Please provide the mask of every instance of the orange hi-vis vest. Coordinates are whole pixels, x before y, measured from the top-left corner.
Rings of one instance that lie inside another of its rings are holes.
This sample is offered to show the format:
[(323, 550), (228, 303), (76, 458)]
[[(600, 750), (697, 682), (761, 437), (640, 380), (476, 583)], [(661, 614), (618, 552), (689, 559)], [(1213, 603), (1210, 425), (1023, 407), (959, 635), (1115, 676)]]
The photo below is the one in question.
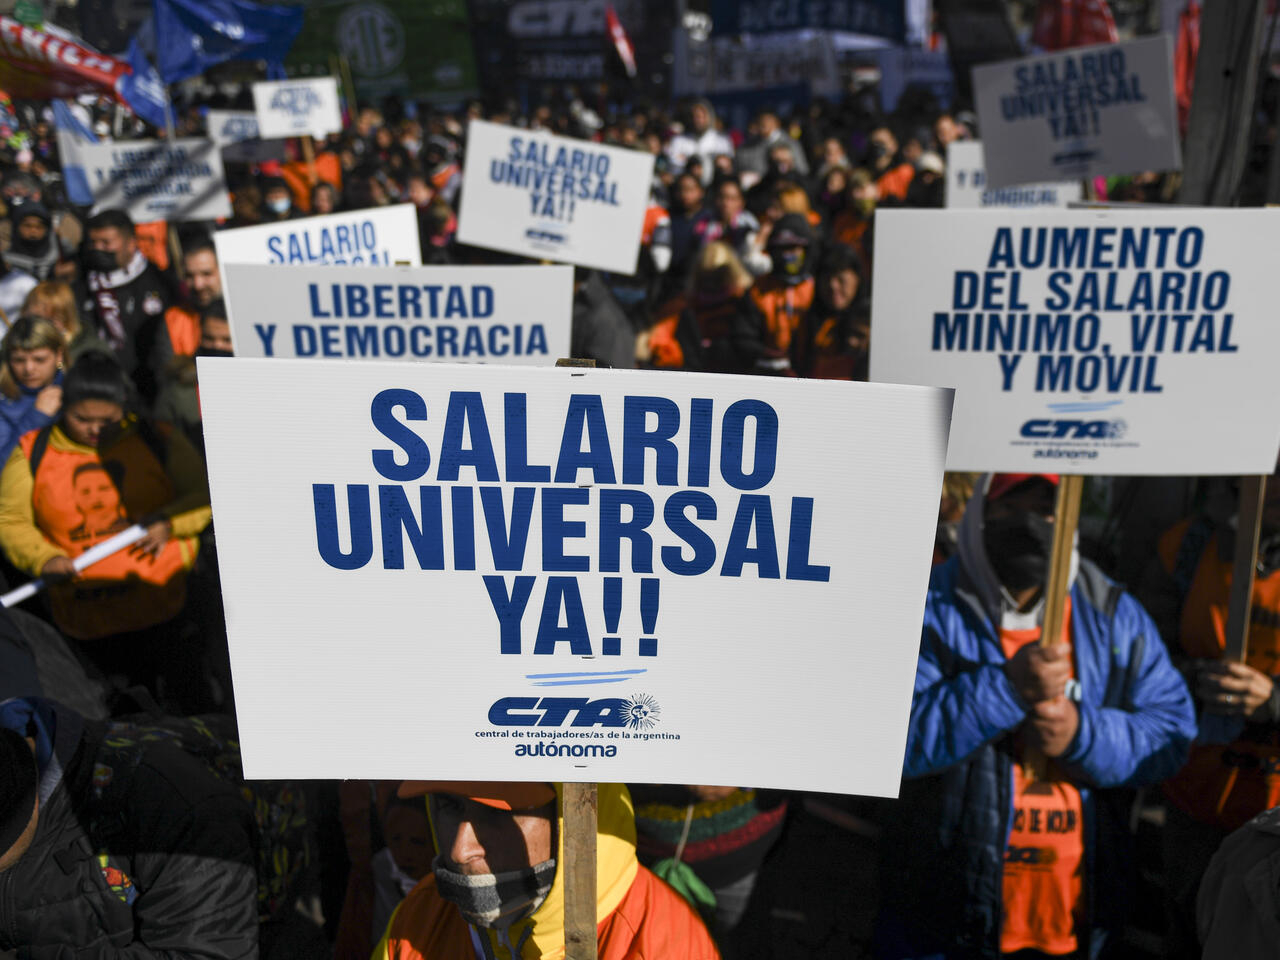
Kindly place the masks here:
[(770, 345), (785, 354), (789, 351), (792, 338), (803, 316), (812, 305), (815, 291), (815, 280), (810, 276), (798, 284), (790, 285), (770, 277), (762, 280), (751, 291), (752, 299), (764, 317)]
[[(159, 459), (137, 429), (131, 429), (105, 450), (95, 451), (83, 446), (47, 443), (38, 458), (33, 478), (32, 504), (35, 522), (46, 538), (73, 559), (142, 518), (156, 514), (175, 498), (174, 487)], [(186, 597), (186, 570), (197, 548), (190, 539), (171, 538), (156, 557), (140, 557), (126, 549), (89, 566), (78, 581), (51, 586), (50, 594), (55, 622), (64, 633), (79, 639), (90, 639), (145, 628), (171, 619), (181, 611)], [(41, 430), (27, 432), (19, 442), (30, 463)]]

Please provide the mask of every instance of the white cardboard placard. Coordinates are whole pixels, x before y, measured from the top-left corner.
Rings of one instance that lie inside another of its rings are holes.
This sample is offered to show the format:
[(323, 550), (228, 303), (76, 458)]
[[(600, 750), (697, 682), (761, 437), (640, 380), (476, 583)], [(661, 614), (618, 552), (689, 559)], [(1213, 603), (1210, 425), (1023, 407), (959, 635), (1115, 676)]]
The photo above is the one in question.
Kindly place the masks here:
[(205, 117), (209, 138), (220, 146), (251, 140), (260, 139), (258, 120), (254, 111), (226, 110), (218, 110), (210, 109)]
[(58, 139), (64, 169), (81, 169), (94, 199), (93, 213), (108, 209), (123, 209), (136, 222), (210, 220), (231, 216), (231, 208), (219, 149), (212, 141), (193, 138), (170, 141), (147, 140), (89, 144), (68, 133), (60, 133)]
[(460, 242), (530, 257), (583, 265), (629, 275), (635, 272), (645, 212), (648, 206), (654, 158), (651, 154), (502, 125), (472, 119), (468, 127), (465, 169), (457, 238)]
[(1172, 46), (1167, 34), (1120, 43), (1092, 46), (975, 67), (973, 73), (974, 94), (982, 133), (988, 187), (997, 188), (1026, 183), (1181, 169), (1181, 155), (1172, 79)]
[(336, 77), (254, 82), (253, 87), (255, 109), (261, 137), (265, 139), (283, 138), (310, 135), (317, 138), (342, 130), (342, 119)]
[(285, 270), (270, 266), (229, 263), (223, 268), (235, 354), (242, 357), (319, 357), (376, 360), (415, 360), (547, 365), (569, 355), (573, 291), (573, 268), (566, 266), (371, 267), (350, 271), (321, 267), (297, 267)]
[(219, 262), (320, 266), (325, 265), (388, 266), (403, 262), (415, 266), (421, 264), (415, 207), (406, 203), (392, 206), (309, 217), (219, 231), (214, 236)]
[(870, 368), (872, 380), (952, 386), (958, 391), (947, 469), (1133, 475), (1270, 474), (1280, 447), (1280, 406), (1275, 401), (1274, 358), (1280, 354), (1280, 326), (1274, 319), (1274, 251), (1280, 243), (1280, 219), (1273, 211), (1154, 207), (1146, 211), (878, 211)]
[[(361, 364), (202, 358), (198, 372), (245, 772), (250, 778), (422, 778), (737, 784), (895, 796), (899, 785), (950, 412), (950, 392), (912, 387), (642, 371), (433, 364)], [(841, 444), (831, 444), (831, 422), (842, 424)]]
[(1037, 207), (1065, 207), (1081, 200), (1083, 193), (1081, 181), (1048, 182), (993, 189), (987, 183), (985, 169), (983, 165), (983, 147), (980, 141), (955, 141), (949, 145), (946, 162), (946, 208), (953, 209), (995, 208), (1027, 209)]

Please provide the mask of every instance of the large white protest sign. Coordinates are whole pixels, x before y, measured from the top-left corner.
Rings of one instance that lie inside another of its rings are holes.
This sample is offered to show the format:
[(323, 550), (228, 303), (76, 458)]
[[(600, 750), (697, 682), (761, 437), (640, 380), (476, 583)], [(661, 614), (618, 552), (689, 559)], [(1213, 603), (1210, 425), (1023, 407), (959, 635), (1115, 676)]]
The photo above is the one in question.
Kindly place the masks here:
[(976, 67), (973, 71), (975, 98), (982, 132), (988, 185), (994, 188), (1045, 181), (1179, 169), (1181, 158), (1173, 87), (1170, 37), (1162, 35), (1116, 44), (1098, 45)]
[(570, 266), (516, 266), (378, 267), (338, 272), (326, 267), (298, 267), (284, 271), (268, 265), (227, 264), (223, 267), (235, 354), (244, 357), (308, 357), (423, 360), (548, 365), (569, 354), (574, 272)]
[(897, 795), (948, 429), (950, 392), (916, 387), (641, 371), (235, 359), (200, 360), (201, 398), (243, 756), (248, 777), (428, 778), (716, 783)]
[(474, 120), (468, 126), (466, 162), (457, 237), (460, 242), (531, 257), (584, 265), (629, 275), (635, 272), (645, 212), (648, 205), (654, 159), (652, 154)]
[(336, 77), (257, 82), (253, 84), (253, 97), (261, 137), (268, 139), (307, 136), (320, 137), (342, 130), (342, 119)]
[(1082, 187), (1079, 181), (1051, 182), (993, 189), (988, 186), (983, 161), (983, 145), (977, 141), (955, 141), (948, 146), (946, 165), (946, 207), (951, 208), (1009, 208), (1064, 207), (1082, 198)]
[(1144, 475), (1270, 474), (1280, 445), (1280, 406), (1275, 401), (1275, 359), (1280, 353), (1280, 324), (1276, 324), (1274, 251), (1280, 243), (1280, 218), (1270, 211), (1164, 208), (1135, 211), (947, 212), (885, 211), (877, 212), (871, 371), (873, 380), (954, 386), (957, 398), (948, 464), (950, 469)]
[(411, 203), (303, 218), (216, 232), (214, 238), (220, 263), (257, 263), (261, 264), (389, 266), (398, 263), (417, 265), (421, 263), (415, 208)]
[(61, 131), (57, 134), (65, 177), (87, 186), (93, 198), (94, 213), (107, 209), (123, 209), (137, 222), (208, 220), (231, 216), (231, 210), (221, 158), (217, 147), (211, 140), (179, 139), (171, 141), (133, 141), (98, 144), (85, 143), (72, 134)]

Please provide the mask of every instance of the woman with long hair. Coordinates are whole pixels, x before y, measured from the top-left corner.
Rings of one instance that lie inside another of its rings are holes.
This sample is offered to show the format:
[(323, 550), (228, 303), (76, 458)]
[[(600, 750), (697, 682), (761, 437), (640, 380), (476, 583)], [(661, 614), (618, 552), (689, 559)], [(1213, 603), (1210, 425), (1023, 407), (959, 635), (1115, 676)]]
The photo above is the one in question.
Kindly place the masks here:
[(84, 351), (94, 348), (109, 353), (110, 347), (82, 323), (73, 290), (67, 283), (59, 281), (47, 281), (39, 284), (30, 291), (24, 304), (23, 313), (49, 321), (61, 332), (68, 364), (73, 364)]

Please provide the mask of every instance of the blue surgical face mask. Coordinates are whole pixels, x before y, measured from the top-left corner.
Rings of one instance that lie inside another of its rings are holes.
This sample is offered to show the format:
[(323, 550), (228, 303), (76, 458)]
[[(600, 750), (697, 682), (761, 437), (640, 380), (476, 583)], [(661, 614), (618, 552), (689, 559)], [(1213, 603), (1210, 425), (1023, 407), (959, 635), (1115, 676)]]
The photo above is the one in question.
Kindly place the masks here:
[(268, 200), (266, 204), (269, 210), (274, 213), (279, 214), (287, 213), (291, 207), (291, 200), (286, 196)]

